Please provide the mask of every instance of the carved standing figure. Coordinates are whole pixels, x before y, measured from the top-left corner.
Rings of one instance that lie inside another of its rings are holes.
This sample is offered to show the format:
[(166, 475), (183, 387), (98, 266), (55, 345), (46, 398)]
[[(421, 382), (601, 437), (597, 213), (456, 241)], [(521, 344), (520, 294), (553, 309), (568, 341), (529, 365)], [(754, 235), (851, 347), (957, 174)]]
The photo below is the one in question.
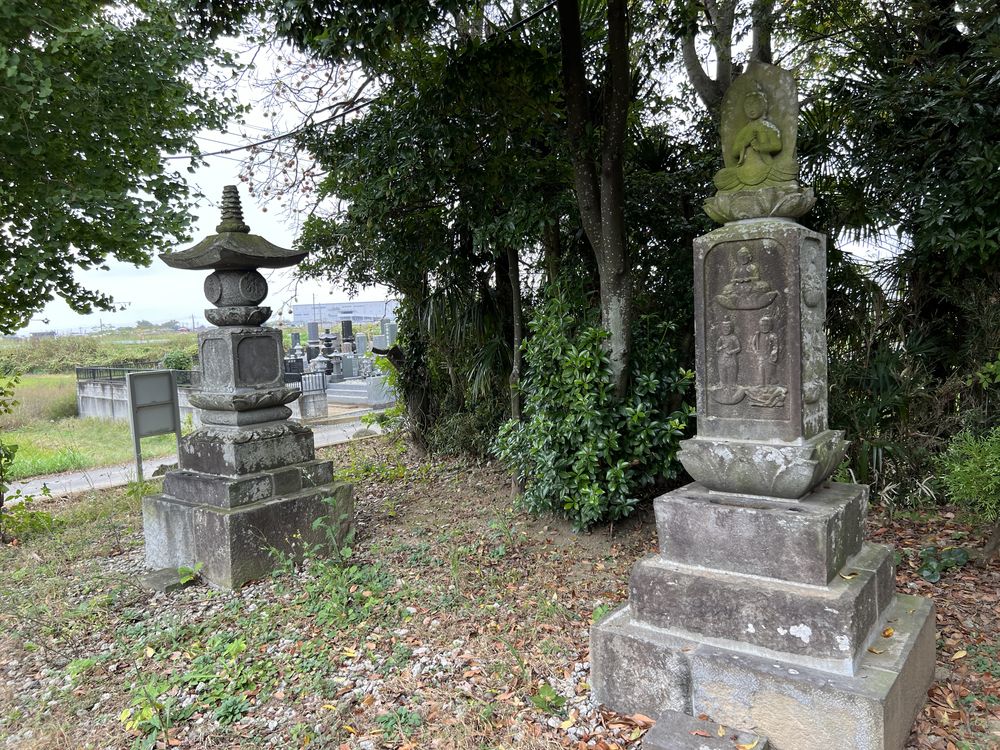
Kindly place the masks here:
[(776, 384), (777, 376), (777, 367), (780, 351), (778, 336), (773, 329), (774, 325), (771, 316), (765, 316), (760, 319), (759, 329), (755, 334), (752, 340), (752, 349), (757, 357), (760, 385), (771, 385)]
[(721, 333), (716, 344), (717, 364), (719, 380), (724, 385), (735, 385), (738, 381), (738, 375), (739, 365), (738, 356), (742, 349), (739, 339), (734, 332), (733, 322), (724, 319), (721, 324)]

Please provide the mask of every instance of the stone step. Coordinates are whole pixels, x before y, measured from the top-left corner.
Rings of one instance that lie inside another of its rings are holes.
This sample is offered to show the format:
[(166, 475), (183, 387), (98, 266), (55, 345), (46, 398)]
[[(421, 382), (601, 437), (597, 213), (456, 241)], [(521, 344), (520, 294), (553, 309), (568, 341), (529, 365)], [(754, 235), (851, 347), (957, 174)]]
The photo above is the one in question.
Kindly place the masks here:
[(630, 601), (636, 621), (706, 642), (725, 640), (741, 643), (746, 651), (764, 654), (780, 659), (788, 655), (811, 667), (848, 675), (853, 674), (894, 591), (893, 557), (889, 548), (867, 542), (828, 586), (811, 586), (672, 563), (655, 554), (634, 565), (630, 579)]
[(703, 714), (727, 726), (751, 727), (768, 736), (772, 750), (828, 750), (839, 747), (854, 750), (901, 750), (933, 677), (935, 650), (935, 621), (932, 601), (919, 597), (896, 595), (877, 627), (894, 629), (890, 638), (881, 637), (866, 651), (856, 674), (849, 676), (809, 668), (792, 656), (779, 660), (739, 651), (740, 643), (729, 649), (692, 638), (685, 639), (636, 620), (628, 604), (613, 612), (594, 626), (591, 639), (592, 687), (594, 698), (618, 713), (656, 716), (667, 708), (695, 716)]
[(863, 538), (863, 525), (868, 495), (868, 486), (834, 483), (819, 488), (800, 501), (712, 492), (697, 482), (657, 497), (655, 507), (661, 555), (668, 560), (683, 564), (815, 585), (826, 585), (835, 577), (850, 557), (859, 552)]
[(735, 730), (705, 719), (695, 718), (677, 711), (668, 710), (661, 713), (657, 718), (655, 726), (644, 736), (642, 744), (643, 750), (771, 750), (767, 737), (753, 732)]

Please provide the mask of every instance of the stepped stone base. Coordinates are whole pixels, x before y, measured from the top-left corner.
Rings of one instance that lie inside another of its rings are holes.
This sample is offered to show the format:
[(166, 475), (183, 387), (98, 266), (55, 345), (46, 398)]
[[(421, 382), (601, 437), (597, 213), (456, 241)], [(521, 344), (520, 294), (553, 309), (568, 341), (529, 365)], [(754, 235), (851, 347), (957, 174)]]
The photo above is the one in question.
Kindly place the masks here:
[(881, 638), (863, 660), (855, 676), (839, 675), (806, 667), (791, 656), (781, 660), (748, 654), (734, 641), (730, 649), (675, 635), (637, 621), (628, 605), (616, 610), (595, 626), (591, 635), (592, 688), (598, 701), (623, 714), (639, 712), (654, 717), (664, 711), (678, 711), (690, 716), (707, 715), (715, 722), (768, 736), (772, 750), (828, 750), (835, 747), (856, 750), (901, 750), (933, 677), (935, 640), (933, 603), (922, 598), (897, 595), (882, 621), (895, 629), (892, 638)]
[(143, 517), (147, 566), (156, 570), (192, 567), (201, 562), (200, 577), (215, 587), (233, 589), (269, 573), (277, 565), (276, 552), (299, 560), (307, 548), (344, 543), (353, 525), (353, 485), (334, 481), (332, 462), (315, 459), (313, 432), (291, 422), (272, 422), (250, 427), (204, 428), (181, 440), (180, 469), (166, 473), (162, 494), (143, 497)]
[[(861, 540), (867, 499), (867, 487), (830, 483), (797, 501), (709, 491), (697, 482), (656, 499), (660, 552), (641, 560), (632, 569), (628, 604), (595, 625), (591, 636), (592, 689), (597, 700), (622, 714), (639, 712), (655, 718), (666, 712), (709, 717), (712, 722), (767, 737), (773, 750), (901, 750), (932, 678), (935, 652), (934, 607), (928, 599), (896, 595), (891, 550)], [(683, 736), (684, 721), (665, 714), (663, 727), (653, 738)], [(687, 748), (678, 741), (661, 746)]]
[[(143, 497), (143, 519), (146, 544), (146, 565), (154, 569), (190, 567), (202, 562), (201, 577), (212, 585), (220, 588), (233, 589), (269, 573), (276, 566), (275, 551), (299, 560), (306, 547), (329, 544), (327, 532), (330, 528), (339, 542), (344, 541), (353, 522), (353, 486), (345, 483), (334, 483), (231, 507), (205, 503), (196, 504), (163, 494)], [(314, 527), (314, 521), (322, 516), (328, 520), (321, 529)]]

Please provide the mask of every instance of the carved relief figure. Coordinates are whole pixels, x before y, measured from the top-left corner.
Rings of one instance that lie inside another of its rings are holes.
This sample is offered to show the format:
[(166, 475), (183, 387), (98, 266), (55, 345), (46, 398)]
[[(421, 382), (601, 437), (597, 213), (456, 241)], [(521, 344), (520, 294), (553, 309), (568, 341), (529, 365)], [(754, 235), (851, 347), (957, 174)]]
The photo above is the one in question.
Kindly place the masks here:
[(734, 269), (730, 280), (716, 298), (717, 302), (726, 309), (742, 310), (761, 309), (771, 304), (779, 293), (766, 282), (761, 279), (758, 267), (749, 248), (742, 246), (736, 253), (737, 264)]
[(820, 306), (823, 300), (825, 291), (825, 284), (819, 269), (815, 258), (810, 258), (802, 275), (802, 297), (807, 306), (814, 308)]
[(783, 150), (782, 134), (779, 128), (767, 118), (768, 99), (758, 87), (744, 95), (743, 109), (748, 121), (737, 133), (731, 146), (731, 154), (736, 160), (735, 166), (722, 168), (713, 179), (719, 191), (733, 191), (788, 184), (795, 180), (797, 174), (783, 170), (773, 157)]
[(724, 385), (734, 385), (738, 382), (739, 370), (738, 356), (742, 349), (739, 339), (734, 333), (733, 323), (727, 319), (721, 322), (721, 333), (716, 344), (717, 365), (719, 380)]
[(780, 350), (778, 336), (773, 330), (773, 321), (771, 317), (765, 316), (760, 319), (759, 329), (754, 335), (751, 346), (757, 358), (760, 384), (765, 386), (777, 384), (777, 369)]

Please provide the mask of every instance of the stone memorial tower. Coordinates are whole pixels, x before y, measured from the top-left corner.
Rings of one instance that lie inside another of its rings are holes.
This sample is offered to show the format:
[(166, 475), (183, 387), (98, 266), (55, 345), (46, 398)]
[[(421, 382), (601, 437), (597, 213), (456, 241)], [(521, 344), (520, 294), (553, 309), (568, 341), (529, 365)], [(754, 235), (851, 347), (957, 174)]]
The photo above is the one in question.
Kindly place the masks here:
[(782, 750), (901, 750), (934, 670), (935, 620), (930, 600), (895, 594), (892, 550), (863, 540), (868, 487), (828, 481), (845, 454), (843, 434), (827, 425), (826, 238), (795, 222), (815, 203), (811, 188), (799, 186), (795, 147), (798, 113), (796, 85), (790, 72), (755, 62), (727, 91), (722, 110), (723, 169), (714, 177), (718, 193), (705, 204), (706, 213), (725, 226), (695, 240), (694, 256), (697, 395), (697, 436), (682, 443), (679, 459), (695, 481), (654, 501), (660, 551), (638, 562), (630, 573), (629, 602), (598, 623), (592, 632), (593, 693), (613, 710), (659, 717), (644, 746), (658, 750), (690, 747), (698, 716), (707, 716), (721, 748), (735, 745)]
[[(271, 310), (258, 304), (267, 296), (267, 283), (257, 269), (288, 267), (300, 261), (306, 254), (276, 246), (250, 231), (243, 218), (236, 186), (224, 188), (222, 219), (216, 233), (187, 250), (162, 254), (162, 261), (174, 268), (212, 271), (203, 284), (207, 299), (216, 307), (205, 310), (206, 318), (216, 326), (198, 334), (202, 379), (189, 401), (198, 409), (203, 427), (182, 438), (179, 448), (179, 468), (166, 474), (162, 494), (143, 498), (143, 516), (147, 566), (157, 571), (201, 564), (200, 575), (215, 587), (235, 588), (272, 570), (271, 549), (297, 555), (305, 544), (326, 544), (330, 529), (342, 541), (353, 522), (353, 486), (334, 481), (331, 461), (316, 460), (312, 431), (287, 419), (292, 411), (285, 405), (298, 397), (299, 391), (284, 384), (282, 332), (262, 326)], [(319, 517), (327, 518), (327, 525), (313, 525)]]

